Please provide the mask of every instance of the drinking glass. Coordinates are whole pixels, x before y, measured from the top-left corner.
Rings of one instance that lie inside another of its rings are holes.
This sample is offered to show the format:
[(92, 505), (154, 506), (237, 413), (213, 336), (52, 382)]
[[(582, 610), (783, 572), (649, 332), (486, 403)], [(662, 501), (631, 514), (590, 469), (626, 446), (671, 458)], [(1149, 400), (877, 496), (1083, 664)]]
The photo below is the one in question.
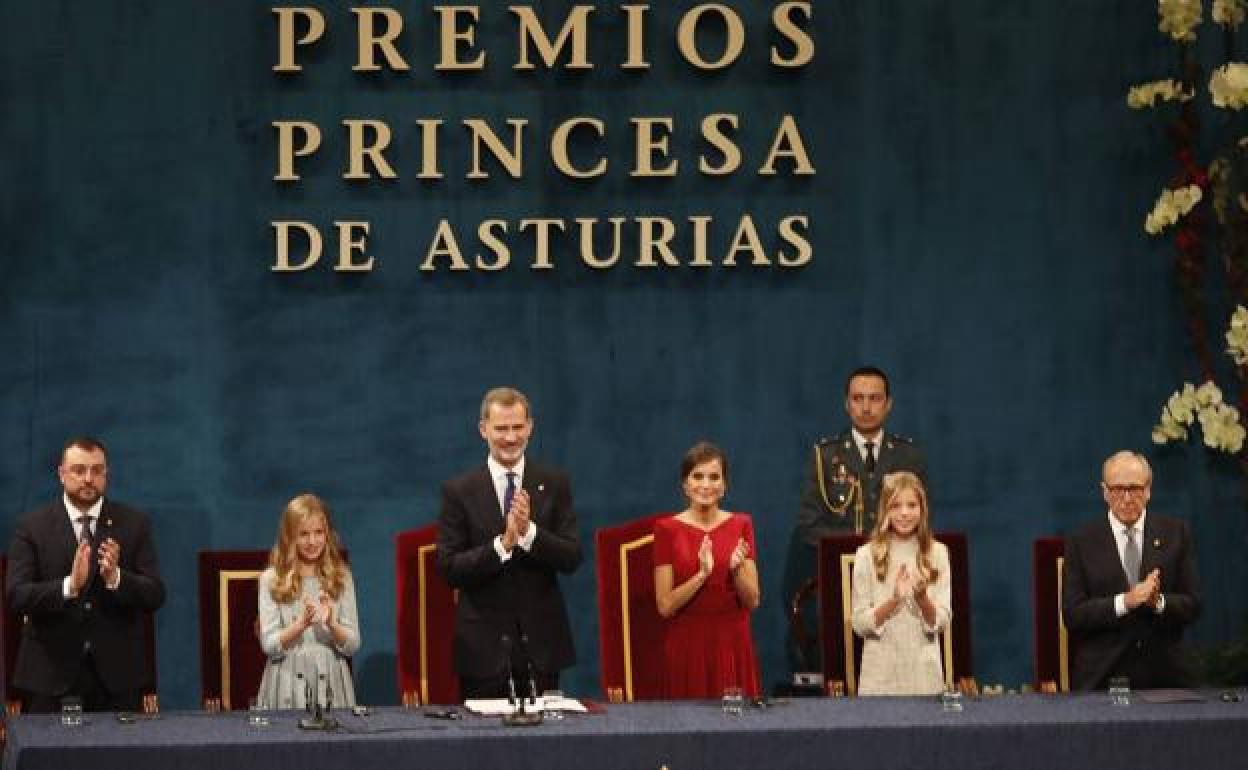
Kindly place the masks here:
[(1129, 706), (1131, 702), (1131, 694), (1129, 678), (1124, 676), (1112, 677), (1109, 681), (1108, 691), (1111, 704), (1117, 706)]
[(69, 696), (61, 699), (61, 722), (63, 726), (70, 727), (76, 727), (83, 725), (83, 709), (82, 698), (75, 696)]
[(724, 688), (721, 700), (721, 707), (724, 713), (733, 716), (739, 716), (743, 713), (744, 707), (744, 694), (742, 688), (737, 686), (729, 686)]

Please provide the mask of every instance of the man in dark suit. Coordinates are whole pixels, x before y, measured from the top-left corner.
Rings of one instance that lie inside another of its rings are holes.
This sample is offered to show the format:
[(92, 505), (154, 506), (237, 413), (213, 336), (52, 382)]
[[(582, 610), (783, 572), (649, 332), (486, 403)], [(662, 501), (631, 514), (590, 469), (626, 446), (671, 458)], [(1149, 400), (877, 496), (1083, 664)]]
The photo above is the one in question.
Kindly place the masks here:
[(893, 405), (888, 378), (882, 370), (869, 366), (856, 369), (847, 377), (845, 407), (850, 418), (851, 428), (832, 438), (821, 438), (814, 446), (803, 486), (798, 517), (798, 535), (808, 544), (817, 545), (820, 539), (836, 532), (870, 533), (876, 519), (881, 482), (885, 474), (900, 470), (912, 471), (925, 480), (926, 464), (924, 453), (910, 438), (885, 432), (884, 425)]
[(1181, 644), (1184, 627), (1197, 619), (1202, 607), (1192, 536), (1186, 522), (1149, 512), (1146, 507), (1151, 495), (1152, 471), (1144, 456), (1123, 450), (1106, 459), (1103, 468), (1102, 494), (1110, 510), (1066, 538), (1063, 572), (1063, 618), (1071, 634), (1075, 652), (1071, 683), (1076, 690), (1104, 689), (1111, 677), (1128, 676), (1132, 687), (1140, 689), (1190, 686), (1194, 684)]
[(538, 691), (558, 688), (559, 672), (576, 661), (567, 615), (556, 574), (574, 572), (582, 558), (568, 478), (559, 471), (525, 459), (525, 451), (534, 426), (527, 397), (513, 388), (496, 388), (486, 393), (481, 406), (479, 430), (489, 449), (486, 463), (443, 484), (437, 543), (437, 564), (448, 583), (460, 591), (456, 612), (454, 659), (464, 698), (501, 697), (509, 693), (508, 664), (510, 660), (520, 695), (528, 695), (528, 662), (531, 658)]
[(104, 498), (108, 472), (106, 450), (97, 440), (85, 437), (70, 439), (63, 448), (58, 474), (63, 490), (61, 498), (20, 518), (9, 549), (6, 591), (10, 612), (23, 617), (22, 636), (12, 684), (27, 694), (27, 710), (44, 712), (58, 710), (63, 696), (78, 696), (87, 711), (141, 709), (143, 689), (155, 684), (146, 680), (143, 612), (157, 610), (165, 599), (148, 517), (144, 513)]

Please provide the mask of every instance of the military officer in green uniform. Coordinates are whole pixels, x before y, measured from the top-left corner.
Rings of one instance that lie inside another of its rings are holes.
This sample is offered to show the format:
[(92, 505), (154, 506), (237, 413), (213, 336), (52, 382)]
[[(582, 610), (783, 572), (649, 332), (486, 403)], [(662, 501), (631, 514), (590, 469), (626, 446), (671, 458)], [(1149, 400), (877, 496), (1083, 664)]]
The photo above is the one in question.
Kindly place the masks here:
[(876, 520), (881, 481), (885, 474), (900, 470), (912, 471), (925, 480), (926, 463), (923, 451), (909, 438), (884, 431), (884, 425), (893, 404), (886, 374), (876, 367), (859, 367), (847, 377), (845, 407), (853, 427), (833, 437), (820, 439), (813, 448), (803, 487), (798, 518), (798, 531), (802, 541), (815, 546), (823, 536), (838, 532), (870, 533)]

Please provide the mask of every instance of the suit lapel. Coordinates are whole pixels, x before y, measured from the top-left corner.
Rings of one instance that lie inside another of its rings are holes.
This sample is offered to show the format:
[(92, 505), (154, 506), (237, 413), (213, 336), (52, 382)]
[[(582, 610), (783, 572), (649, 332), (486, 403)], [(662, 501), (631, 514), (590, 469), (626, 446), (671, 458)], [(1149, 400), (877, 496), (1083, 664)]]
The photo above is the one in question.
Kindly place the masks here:
[(1097, 529), (1098, 549), (1108, 553), (1108, 557), (1105, 563), (1112, 566), (1117, 579), (1117, 583), (1122, 591), (1130, 590), (1131, 586), (1126, 575), (1114, 530), (1106, 519)]
[(548, 500), (548, 481), (546, 476), (536, 464), (528, 461), (522, 487), (528, 492), (530, 500), (530, 517), (532, 521), (537, 522), (540, 516), (544, 513)]
[(504, 514), (501, 509), (492, 478), (489, 472), (488, 466), (484, 466), (478, 471), (478, 476), (474, 485), (476, 489), (474, 510), (484, 524), (486, 529), (498, 533), (504, 532), (505, 527)]
[(1161, 549), (1165, 543), (1165, 538), (1157, 525), (1154, 516), (1150, 514), (1146, 519), (1141, 544), (1141, 578), (1147, 576), (1158, 564), (1158, 558)]

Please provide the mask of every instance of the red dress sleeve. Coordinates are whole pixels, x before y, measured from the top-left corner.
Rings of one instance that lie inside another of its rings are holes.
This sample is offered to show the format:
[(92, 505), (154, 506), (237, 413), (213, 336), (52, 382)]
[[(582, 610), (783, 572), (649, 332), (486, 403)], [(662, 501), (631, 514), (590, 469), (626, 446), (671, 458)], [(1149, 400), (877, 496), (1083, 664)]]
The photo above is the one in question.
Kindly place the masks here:
[(673, 551), (672, 530), (667, 519), (662, 519), (655, 522), (653, 531), (654, 539), (652, 555), (654, 567), (673, 564)]

